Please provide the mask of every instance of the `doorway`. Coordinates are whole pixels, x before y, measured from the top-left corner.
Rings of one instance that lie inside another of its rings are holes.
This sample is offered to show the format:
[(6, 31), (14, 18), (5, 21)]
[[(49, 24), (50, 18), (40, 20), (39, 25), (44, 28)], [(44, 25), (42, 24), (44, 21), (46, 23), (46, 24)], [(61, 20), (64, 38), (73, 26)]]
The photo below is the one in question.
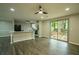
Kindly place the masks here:
[(67, 43), (68, 39), (69, 27), (69, 22), (68, 18), (66, 19), (57, 19), (53, 21), (51, 21), (51, 38), (59, 40), (66, 41)]

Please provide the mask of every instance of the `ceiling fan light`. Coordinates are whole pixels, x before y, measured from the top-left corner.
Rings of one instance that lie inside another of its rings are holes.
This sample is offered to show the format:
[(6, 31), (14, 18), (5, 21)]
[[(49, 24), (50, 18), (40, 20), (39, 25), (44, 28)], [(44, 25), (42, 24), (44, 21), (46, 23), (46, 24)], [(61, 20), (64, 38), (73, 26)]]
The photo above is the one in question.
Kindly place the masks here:
[(43, 12), (41, 11), (39, 11), (39, 14), (43, 14)]

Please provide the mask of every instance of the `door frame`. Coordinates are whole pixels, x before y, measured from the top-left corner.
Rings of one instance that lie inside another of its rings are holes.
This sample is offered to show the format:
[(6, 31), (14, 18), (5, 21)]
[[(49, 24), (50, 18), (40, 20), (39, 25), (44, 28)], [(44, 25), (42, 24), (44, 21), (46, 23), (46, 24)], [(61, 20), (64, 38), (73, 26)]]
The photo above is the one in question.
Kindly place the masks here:
[[(69, 43), (69, 18), (63, 18), (61, 19), (50, 20), (50, 33), (48, 34), (50, 34), (49, 38), (51, 39), (51, 22), (53, 21), (57, 21), (68, 20), (68, 26), (67, 37), (67, 41), (63, 41)], [(58, 29), (57, 32), (57, 39), (55, 40), (58, 40)], [(62, 41), (64, 40), (59, 40)], [(57, 24), (57, 26), (58, 26), (58, 25)]]

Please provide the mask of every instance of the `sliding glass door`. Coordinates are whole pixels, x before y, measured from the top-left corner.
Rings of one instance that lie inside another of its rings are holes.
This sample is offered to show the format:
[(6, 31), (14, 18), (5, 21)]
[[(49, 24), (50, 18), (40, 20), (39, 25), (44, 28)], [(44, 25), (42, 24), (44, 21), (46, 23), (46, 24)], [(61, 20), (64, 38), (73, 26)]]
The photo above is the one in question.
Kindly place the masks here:
[(68, 19), (61, 19), (63, 20), (59, 20), (51, 21), (51, 38), (60, 40), (67, 41), (68, 41), (68, 28), (69, 24), (67, 23), (69, 23)]
[(56, 21), (52, 21), (51, 24), (51, 38), (57, 39), (58, 31), (58, 22)]

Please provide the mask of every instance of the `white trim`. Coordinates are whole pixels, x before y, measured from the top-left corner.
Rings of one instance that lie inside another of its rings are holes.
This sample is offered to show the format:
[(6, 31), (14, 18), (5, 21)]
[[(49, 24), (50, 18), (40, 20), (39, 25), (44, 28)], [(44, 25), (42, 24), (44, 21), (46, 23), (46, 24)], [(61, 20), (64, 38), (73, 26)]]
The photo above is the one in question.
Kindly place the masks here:
[(9, 37), (9, 35), (5, 35), (7, 36), (0, 36), (1, 37)]
[(41, 37), (42, 38), (50, 39), (48, 38), (50, 37), (43, 37), (45, 36)]
[(79, 45), (79, 43), (72, 42), (68, 42), (75, 45)]
[(38, 36), (41, 37), (43, 36)]
[[(18, 40), (11, 43), (11, 44), (19, 42), (25, 41), (27, 40)], [(32, 39), (26, 39), (29, 40), (34, 40)]]

